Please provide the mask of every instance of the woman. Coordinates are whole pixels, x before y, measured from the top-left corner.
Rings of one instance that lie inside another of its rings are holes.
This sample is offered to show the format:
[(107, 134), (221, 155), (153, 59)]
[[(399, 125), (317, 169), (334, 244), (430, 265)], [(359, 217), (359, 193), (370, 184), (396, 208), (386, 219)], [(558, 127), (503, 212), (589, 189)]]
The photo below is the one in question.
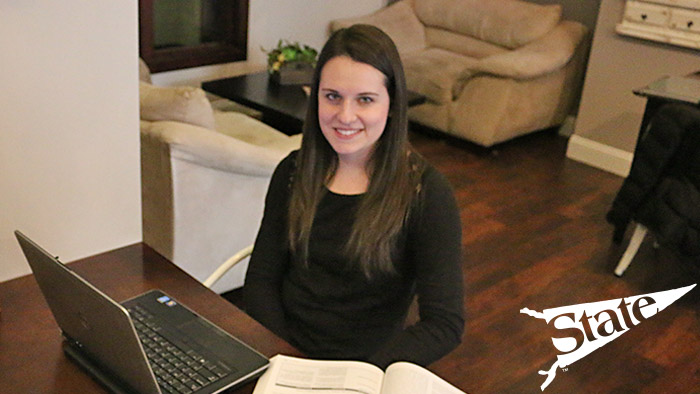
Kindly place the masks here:
[[(320, 53), (312, 86), (301, 148), (283, 160), (273, 174), (266, 199), (264, 215), (246, 277), (244, 299), (249, 314), (312, 358), (352, 359), (369, 361), (383, 368), (395, 361), (402, 360), (426, 365), (440, 358), (460, 343), (464, 325), (461, 262), (461, 224), (452, 191), (445, 178), (409, 149), (405, 77), (397, 50), (390, 38), (379, 29), (366, 25), (355, 25), (333, 34)], [(421, 321), (405, 328), (406, 312), (417, 294)]]

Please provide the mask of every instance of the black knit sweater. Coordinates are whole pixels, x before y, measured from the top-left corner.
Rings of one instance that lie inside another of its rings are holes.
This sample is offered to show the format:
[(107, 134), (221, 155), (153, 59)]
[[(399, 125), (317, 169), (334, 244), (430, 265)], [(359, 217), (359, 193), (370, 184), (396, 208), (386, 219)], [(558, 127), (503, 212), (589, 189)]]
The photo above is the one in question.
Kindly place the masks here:
[[(358, 267), (345, 257), (343, 251), (362, 195), (339, 195), (329, 191), (320, 202), (310, 236), (308, 265), (298, 263), (291, 257), (286, 239), (287, 211), (290, 195), (290, 179), (293, 173), (296, 151), (279, 164), (273, 175), (266, 199), (264, 216), (247, 272), (244, 290), (245, 304), (249, 314), (312, 358), (351, 359), (368, 361), (384, 368), (392, 362), (402, 360), (427, 365), (440, 358), (460, 343), (463, 330), (463, 280), (461, 268), (461, 223), (452, 190), (444, 177), (428, 164), (422, 179), (420, 204), (416, 205), (399, 237), (395, 263), (398, 272), (394, 275), (384, 274), (367, 279)], [(408, 306), (417, 293), (419, 302), (420, 321), (411, 327), (403, 328)]]

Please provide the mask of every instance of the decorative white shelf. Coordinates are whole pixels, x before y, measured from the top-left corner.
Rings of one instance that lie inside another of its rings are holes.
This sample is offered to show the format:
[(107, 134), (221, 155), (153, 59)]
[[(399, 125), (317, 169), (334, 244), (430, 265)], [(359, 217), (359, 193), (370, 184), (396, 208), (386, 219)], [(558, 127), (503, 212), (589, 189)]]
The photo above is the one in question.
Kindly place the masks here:
[(616, 32), (623, 35), (631, 36), (669, 44), (696, 49), (700, 49), (700, 0), (627, 0), (622, 21), (616, 27)]

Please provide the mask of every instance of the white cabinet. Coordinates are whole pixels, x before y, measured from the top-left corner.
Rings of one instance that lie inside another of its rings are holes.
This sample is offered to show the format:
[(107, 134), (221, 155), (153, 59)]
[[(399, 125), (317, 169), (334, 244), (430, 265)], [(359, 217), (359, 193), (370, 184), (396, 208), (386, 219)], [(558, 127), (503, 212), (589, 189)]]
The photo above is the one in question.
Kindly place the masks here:
[(624, 17), (626, 21), (652, 26), (660, 26), (664, 27), (668, 25), (670, 12), (669, 7), (667, 7), (640, 1), (628, 1), (626, 5), (625, 13)]
[(683, 9), (672, 9), (669, 22), (670, 27), (677, 30), (698, 33), (700, 33), (700, 11), (687, 10)]
[(696, 49), (700, 49), (700, 0), (627, 0), (622, 21), (616, 25), (616, 31), (620, 34), (642, 38)]

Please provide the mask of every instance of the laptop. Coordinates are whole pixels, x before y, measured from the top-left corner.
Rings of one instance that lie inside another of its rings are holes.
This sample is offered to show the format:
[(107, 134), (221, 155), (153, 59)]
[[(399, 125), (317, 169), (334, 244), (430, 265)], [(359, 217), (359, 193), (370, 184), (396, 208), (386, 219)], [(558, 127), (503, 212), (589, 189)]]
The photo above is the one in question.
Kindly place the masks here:
[(63, 348), (66, 354), (109, 390), (116, 393), (179, 393), (184, 394), (217, 393), (227, 389), (236, 388), (259, 376), (268, 367), (269, 359), (224, 331), (160, 290), (152, 290), (119, 304), (74, 272), (19, 231), (14, 232), (44, 296), (64, 337)]

